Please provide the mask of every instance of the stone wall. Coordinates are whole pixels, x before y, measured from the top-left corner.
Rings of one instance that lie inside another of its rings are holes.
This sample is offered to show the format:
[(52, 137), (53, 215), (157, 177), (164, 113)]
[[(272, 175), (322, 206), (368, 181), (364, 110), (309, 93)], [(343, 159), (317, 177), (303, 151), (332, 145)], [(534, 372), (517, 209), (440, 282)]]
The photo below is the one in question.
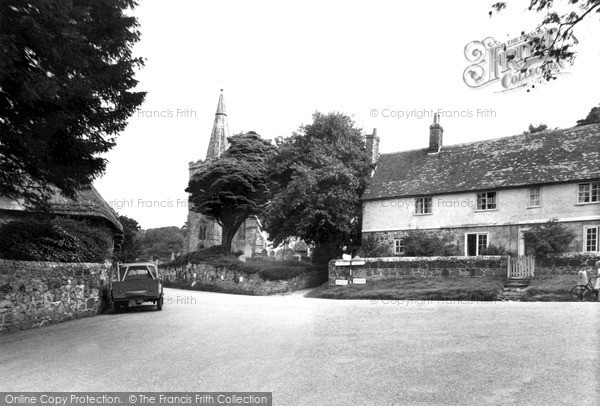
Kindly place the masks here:
[(0, 260), (0, 334), (5, 332), (33, 328), (77, 318), (96, 315), (101, 307), (101, 296), (100, 292), (108, 282), (108, 272), (111, 264), (81, 263), (33, 262)]
[(590, 274), (596, 276), (598, 271), (595, 262), (600, 260), (600, 256), (592, 254), (578, 254), (574, 255), (536, 260), (535, 276), (550, 275), (577, 275), (579, 270), (586, 270), (590, 271)]
[(305, 289), (317, 286), (323, 282), (322, 278), (315, 272), (311, 272), (286, 280), (271, 281), (262, 279), (257, 273), (249, 274), (241, 271), (218, 267), (208, 264), (201, 263), (199, 264), (190, 264), (174, 267), (167, 267), (158, 265), (164, 281), (183, 284), (190, 288), (193, 283), (212, 286), (224, 291), (240, 293), (245, 293), (257, 295), (266, 295), (282, 293), (297, 290)]
[(507, 271), (507, 256), (481, 256), (477, 257), (402, 257), (368, 258), (360, 259), (365, 265), (335, 265), (346, 261), (335, 260), (329, 261), (329, 284), (336, 284), (336, 280), (348, 280), (350, 285), (354, 278), (366, 279), (366, 283), (380, 279), (411, 277), (415, 276), (428, 277), (442, 276), (447, 277), (490, 277), (505, 278)]

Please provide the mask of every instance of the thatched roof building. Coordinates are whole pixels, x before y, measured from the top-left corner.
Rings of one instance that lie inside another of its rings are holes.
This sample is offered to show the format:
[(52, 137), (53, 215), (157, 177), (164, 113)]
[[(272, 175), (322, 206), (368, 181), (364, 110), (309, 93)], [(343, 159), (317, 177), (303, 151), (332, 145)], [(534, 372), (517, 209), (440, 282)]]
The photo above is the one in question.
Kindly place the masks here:
[[(79, 191), (74, 201), (57, 193), (52, 197), (49, 203), (51, 213), (89, 220), (93, 224), (106, 230), (108, 235), (112, 235), (112, 239), (115, 247), (118, 248), (123, 240), (123, 228), (116, 213), (92, 185), (90, 188)], [(0, 223), (6, 222), (26, 217), (34, 213), (19, 202), (0, 196)]]

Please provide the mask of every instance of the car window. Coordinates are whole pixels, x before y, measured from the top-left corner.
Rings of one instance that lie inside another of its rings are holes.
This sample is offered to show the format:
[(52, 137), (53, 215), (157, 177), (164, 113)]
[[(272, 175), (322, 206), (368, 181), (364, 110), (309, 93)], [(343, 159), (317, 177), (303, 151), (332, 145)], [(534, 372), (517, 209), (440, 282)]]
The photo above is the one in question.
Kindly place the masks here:
[(142, 265), (138, 265), (134, 266), (128, 266), (124, 281), (125, 280), (129, 280), (150, 279), (154, 279), (153, 273), (148, 266)]

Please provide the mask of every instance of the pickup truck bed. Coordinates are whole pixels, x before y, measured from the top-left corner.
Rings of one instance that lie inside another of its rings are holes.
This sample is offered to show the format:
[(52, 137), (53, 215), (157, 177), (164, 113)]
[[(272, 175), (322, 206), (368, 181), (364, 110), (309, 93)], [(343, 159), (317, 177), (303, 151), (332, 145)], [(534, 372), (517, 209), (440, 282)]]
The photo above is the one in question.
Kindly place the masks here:
[(137, 264), (118, 264), (112, 283), (111, 295), (116, 312), (128, 306), (130, 301), (134, 301), (138, 304), (144, 302), (151, 302), (157, 305), (157, 310), (162, 310), (163, 298), (163, 286), (155, 264), (135, 263)]

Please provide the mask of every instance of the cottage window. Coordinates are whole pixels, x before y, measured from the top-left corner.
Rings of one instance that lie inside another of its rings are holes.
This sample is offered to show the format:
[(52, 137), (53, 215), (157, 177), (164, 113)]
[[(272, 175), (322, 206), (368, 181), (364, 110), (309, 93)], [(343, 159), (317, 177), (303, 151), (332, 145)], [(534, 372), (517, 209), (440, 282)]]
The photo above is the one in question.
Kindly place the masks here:
[(477, 237), (477, 253), (479, 256), (479, 253), (483, 251), (488, 245), (487, 243), (488, 239), (488, 238), (487, 234), (478, 234)]
[(495, 210), (497, 207), (497, 203), (496, 192), (485, 192), (477, 194), (477, 210)]
[(591, 182), (579, 184), (578, 203), (595, 203), (600, 202), (600, 182)]
[(465, 236), (465, 256), (476, 256), (481, 255), (481, 253), (488, 246), (489, 238), (488, 233), (466, 233)]
[(430, 197), (421, 197), (416, 199), (415, 204), (415, 213), (418, 214), (431, 214), (432, 212), (432, 198)]
[(404, 243), (403, 239), (395, 239), (394, 242), (394, 255), (400, 255), (404, 254)]
[(541, 190), (539, 186), (535, 186), (537, 187), (530, 187), (529, 190), (529, 203), (528, 207), (537, 207), (541, 206)]
[(600, 227), (596, 226), (591, 227), (584, 227), (584, 252), (596, 252), (600, 251), (599, 240), (599, 231)]

